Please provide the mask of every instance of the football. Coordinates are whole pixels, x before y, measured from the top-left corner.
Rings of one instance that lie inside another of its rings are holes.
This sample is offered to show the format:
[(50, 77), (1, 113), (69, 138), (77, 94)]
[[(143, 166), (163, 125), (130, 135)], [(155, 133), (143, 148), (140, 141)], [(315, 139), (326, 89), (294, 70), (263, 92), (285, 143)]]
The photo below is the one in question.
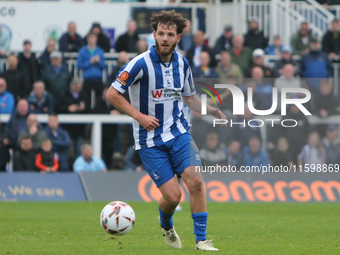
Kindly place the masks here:
[(106, 232), (113, 235), (122, 235), (126, 234), (131, 231), (134, 225), (135, 221), (135, 214), (131, 206), (124, 202), (118, 201), (113, 201), (106, 205), (103, 209), (100, 216), (100, 221), (101, 225)]

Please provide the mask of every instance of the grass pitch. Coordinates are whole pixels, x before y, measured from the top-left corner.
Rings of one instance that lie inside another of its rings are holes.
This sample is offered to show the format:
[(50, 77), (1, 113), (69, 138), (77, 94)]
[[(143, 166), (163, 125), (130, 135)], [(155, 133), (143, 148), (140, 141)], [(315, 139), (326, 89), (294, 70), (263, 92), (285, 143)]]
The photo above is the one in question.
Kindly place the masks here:
[[(158, 208), (156, 203), (146, 203), (138, 202), (128, 203), (134, 208), (136, 215), (136, 223), (133, 230), (125, 236), (114, 237), (104, 232), (100, 224), (100, 212), (107, 202), (43, 203), (24, 202), (12, 203), (1, 202), (0, 207), (0, 254), (86, 254), (139, 254), (198, 254), (203, 252), (194, 250), (194, 243), (193, 226), (188, 203), (182, 203), (183, 211), (175, 213), (174, 220), (177, 231), (181, 238), (183, 248), (179, 250), (169, 249), (164, 242), (157, 220)], [(217, 254), (340, 254), (340, 204), (331, 203), (285, 204), (273, 203), (269, 204), (259, 203), (209, 203), (208, 208), (209, 215), (208, 224), (208, 236), (220, 250)]]

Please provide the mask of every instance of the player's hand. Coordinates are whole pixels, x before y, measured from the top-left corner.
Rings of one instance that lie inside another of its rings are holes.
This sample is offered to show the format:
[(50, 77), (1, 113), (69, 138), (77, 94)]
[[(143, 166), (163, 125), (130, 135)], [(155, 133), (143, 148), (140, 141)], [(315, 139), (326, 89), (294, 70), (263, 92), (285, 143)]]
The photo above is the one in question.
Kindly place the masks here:
[(149, 116), (144, 114), (140, 114), (136, 119), (142, 127), (143, 127), (149, 132), (159, 127), (159, 120), (157, 118)]
[[(214, 110), (211, 110), (209, 114), (215, 117), (215, 118), (222, 119), (226, 120), (226, 116), (224, 114), (220, 109), (216, 108), (212, 109)], [(226, 124), (222, 124), (222, 126), (227, 126)]]

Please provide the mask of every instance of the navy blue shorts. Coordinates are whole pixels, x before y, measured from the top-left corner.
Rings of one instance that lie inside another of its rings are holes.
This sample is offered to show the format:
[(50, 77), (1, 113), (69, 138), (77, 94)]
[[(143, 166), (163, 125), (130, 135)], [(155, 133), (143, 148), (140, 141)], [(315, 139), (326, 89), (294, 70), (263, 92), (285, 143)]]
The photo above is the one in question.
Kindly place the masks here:
[(187, 132), (165, 143), (160, 146), (156, 146), (149, 148), (142, 149), (138, 150), (140, 156), (145, 168), (157, 187), (161, 186), (163, 184), (173, 178), (175, 174), (179, 177), (186, 168), (190, 166), (201, 166), (201, 160), (200, 156), (199, 151), (194, 141), (189, 132)]

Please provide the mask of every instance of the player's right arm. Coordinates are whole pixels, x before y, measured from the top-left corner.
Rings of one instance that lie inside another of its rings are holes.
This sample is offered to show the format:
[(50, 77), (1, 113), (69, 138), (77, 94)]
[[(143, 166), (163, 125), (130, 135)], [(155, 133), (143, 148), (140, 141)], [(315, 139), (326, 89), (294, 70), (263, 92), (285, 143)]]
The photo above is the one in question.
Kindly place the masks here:
[(135, 108), (124, 98), (120, 92), (111, 86), (108, 91), (106, 95), (107, 100), (120, 111), (125, 113), (135, 119), (142, 126), (148, 131), (149, 131), (153, 130), (159, 126), (159, 122), (157, 118), (153, 117), (143, 114)]

